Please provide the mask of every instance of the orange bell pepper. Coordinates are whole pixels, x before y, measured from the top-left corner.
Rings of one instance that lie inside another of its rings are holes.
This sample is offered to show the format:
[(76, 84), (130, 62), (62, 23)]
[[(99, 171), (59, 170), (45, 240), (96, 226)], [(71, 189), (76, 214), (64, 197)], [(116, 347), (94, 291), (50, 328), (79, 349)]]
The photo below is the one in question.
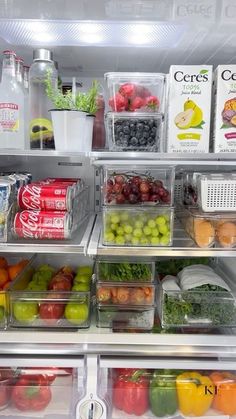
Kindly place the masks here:
[(213, 408), (227, 415), (236, 415), (236, 375), (228, 372), (213, 372), (210, 376), (211, 379), (216, 388), (215, 395), (213, 402)]

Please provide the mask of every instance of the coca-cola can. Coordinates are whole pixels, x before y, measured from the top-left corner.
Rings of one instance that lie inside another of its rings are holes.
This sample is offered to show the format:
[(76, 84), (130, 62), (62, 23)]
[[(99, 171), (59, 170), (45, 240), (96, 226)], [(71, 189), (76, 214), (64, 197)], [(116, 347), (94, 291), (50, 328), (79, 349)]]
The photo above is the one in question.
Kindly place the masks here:
[(21, 238), (36, 239), (69, 239), (72, 226), (72, 216), (69, 212), (55, 211), (25, 210), (21, 212), (17, 212), (15, 216), (14, 221), (13, 229), (16, 236)]
[(51, 178), (49, 177), (45, 179), (46, 182), (55, 184), (56, 183), (71, 183), (75, 184), (77, 190), (81, 190), (84, 186), (84, 183), (82, 179), (80, 178)]
[(72, 196), (73, 198), (77, 195), (78, 189), (76, 182), (75, 182), (72, 180), (67, 180), (59, 181), (55, 178), (53, 182), (47, 179), (36, 182), (35, 183), (42, 185), (53, 186), (58, 188), (66, 186), (70, 186), (72, 191)]
[(55, 185), (51, 184), (47, 185), (43, 185), (39, 183), (32, 183), (19, 189), (17, 198), (19, 209), (29, 209), (38, 210), (36, 209), (51, 211), (57, 210), (60, 211), (71, 211), (73, 202), (73, 197), (74, 193), (72, 188), (67, 185)]

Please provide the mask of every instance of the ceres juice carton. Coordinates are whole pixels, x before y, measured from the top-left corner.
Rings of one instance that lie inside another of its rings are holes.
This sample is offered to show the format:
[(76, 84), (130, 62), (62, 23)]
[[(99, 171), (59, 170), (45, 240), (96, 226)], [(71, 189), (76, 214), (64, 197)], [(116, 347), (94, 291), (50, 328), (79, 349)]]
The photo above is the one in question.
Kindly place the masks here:
[(214, 135), (214, 152), (236, 152), (236, 65), (219, 65), (216, 70), (215, 75), (214, 89), (215, 101)]
[(212, 79), (212, 66), (202, 65), (170, 66), (169, 82), (168, 125), (168, 140), (167, 151), (170, 153), (209, 153), (209, 148), (210, 123), (211, 107)]

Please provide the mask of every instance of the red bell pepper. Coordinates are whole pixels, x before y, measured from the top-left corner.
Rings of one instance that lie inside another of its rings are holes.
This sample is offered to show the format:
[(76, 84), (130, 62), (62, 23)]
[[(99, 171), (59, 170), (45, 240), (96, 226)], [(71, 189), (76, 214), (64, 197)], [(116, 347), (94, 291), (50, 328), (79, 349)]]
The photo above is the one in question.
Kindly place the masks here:
[(140, 416), (144, 414), (148, 409), (149, 405), (148, 386), (148, 382), (145, 370), (137, 370), (133, 370), (131, 375), (124, 374), (120, 375), (114, 380), (113, 389), (113, 406), (129, 414), (135, 414), (136, 416)]
[(36, 375), (22, 375), (18, 380), (13, 388), (11, 399), (14, 406), (18, 409), (22, 411), (40, 411), (46, 408), (51, 400), (52, 396), (51, 390), (49, 386), (47, 377), (43, 375), (38, 374)]

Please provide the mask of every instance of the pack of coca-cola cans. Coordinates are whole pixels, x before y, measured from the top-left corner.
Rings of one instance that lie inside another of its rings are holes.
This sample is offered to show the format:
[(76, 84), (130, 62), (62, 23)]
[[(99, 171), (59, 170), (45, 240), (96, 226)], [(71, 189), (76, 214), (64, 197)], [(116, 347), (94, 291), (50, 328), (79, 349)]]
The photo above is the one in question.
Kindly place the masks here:
[(17, 201), (20, 211), (17, 212), (14, 219), (13, 228), (15, 235), (19, 237), (37, 239), (66, 239), (70, 237), (73, 220), (73, 203), (75, 198), (83, 188), (83, 180), (75, 178), (48, 178), (22, 186), (18, 190), (17, 197)]

